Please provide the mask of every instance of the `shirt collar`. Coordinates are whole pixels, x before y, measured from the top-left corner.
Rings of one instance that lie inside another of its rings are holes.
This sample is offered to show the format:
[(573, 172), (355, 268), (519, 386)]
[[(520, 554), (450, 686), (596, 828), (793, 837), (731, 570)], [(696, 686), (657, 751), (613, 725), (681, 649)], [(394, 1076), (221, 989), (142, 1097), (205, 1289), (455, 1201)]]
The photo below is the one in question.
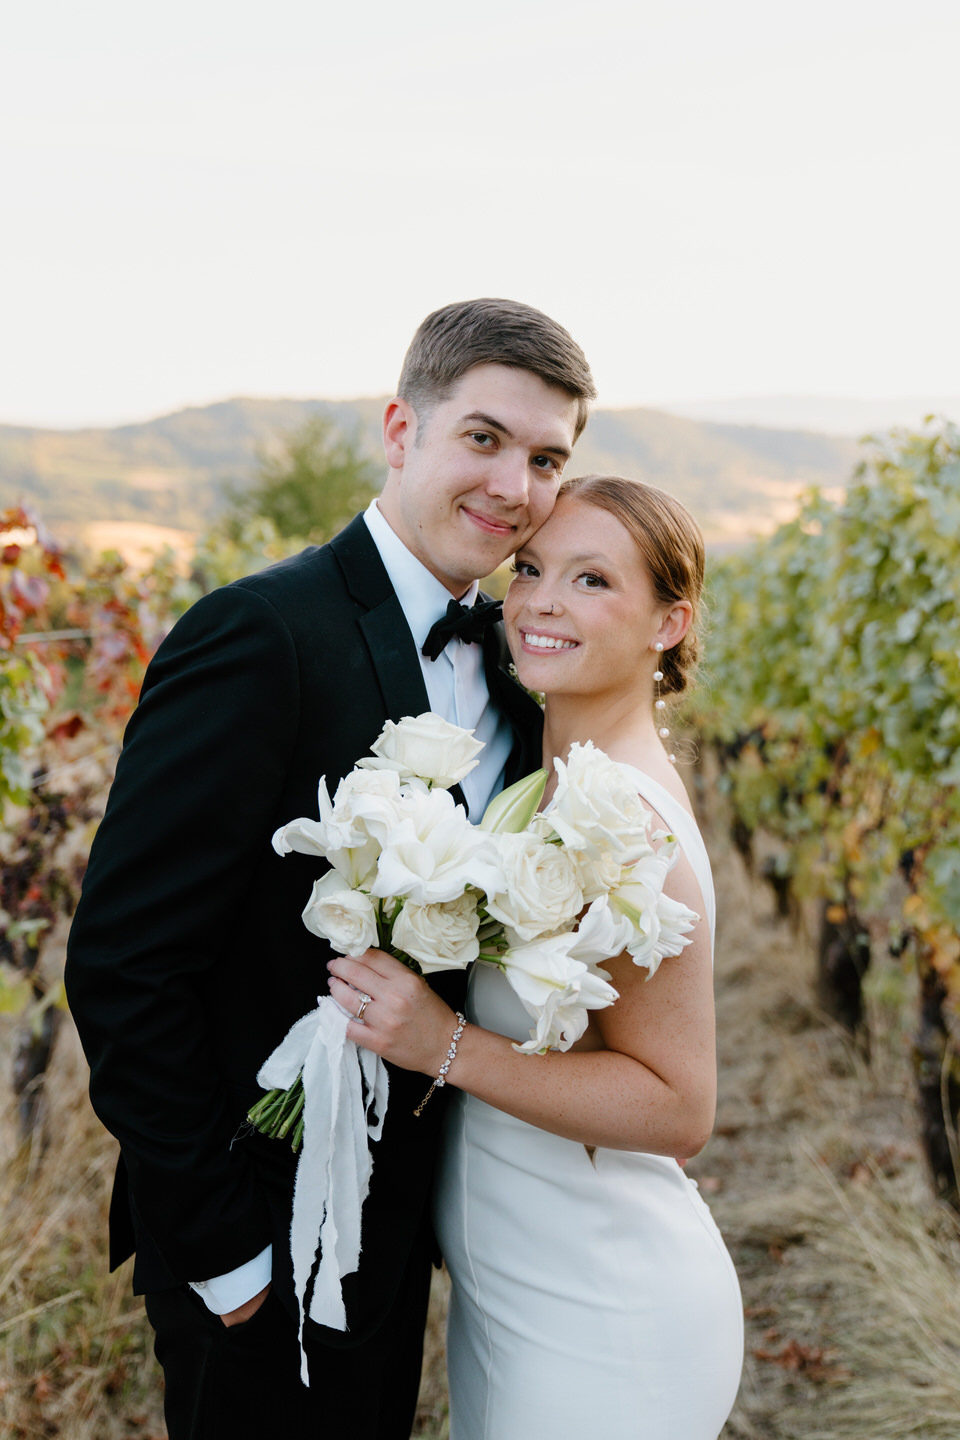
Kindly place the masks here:
[[(419, 653), (434, 622), (443, 616), (452, 597), (450, 592), (402, 542), (381, 512), (374, 497), (364, 513), (364, 518), (404, 613)], [(479, 580), (474, 580), (462, 598), (461, 604), (473, 606), (479, 592)]]

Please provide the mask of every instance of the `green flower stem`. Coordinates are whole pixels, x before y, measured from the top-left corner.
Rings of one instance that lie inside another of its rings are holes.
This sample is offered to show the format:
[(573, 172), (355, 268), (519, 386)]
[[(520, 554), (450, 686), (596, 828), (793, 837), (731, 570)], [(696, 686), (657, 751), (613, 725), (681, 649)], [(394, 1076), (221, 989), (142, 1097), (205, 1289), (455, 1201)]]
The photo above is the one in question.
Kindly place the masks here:
[(247, 1119), (257, 1130), (271, 1138), (285, 1138), (293, 1127), (291, 1145), (295, 1152), (299, 1147), (303, 1129), (302, 1114), (304, 1099), (302, 1080), (300, 1076), (288, 1090), (276, 1089), (269, 1091), (248, 1110)]
[(304, 1105), (305, 1094), (300, 1080), (291, 1089), (290, 1095), (293, 1102), (287, 1109), (283, 1120), (276, 1132), (276, 1138), (285, 1138), (291, 1128), (300, 1118)]

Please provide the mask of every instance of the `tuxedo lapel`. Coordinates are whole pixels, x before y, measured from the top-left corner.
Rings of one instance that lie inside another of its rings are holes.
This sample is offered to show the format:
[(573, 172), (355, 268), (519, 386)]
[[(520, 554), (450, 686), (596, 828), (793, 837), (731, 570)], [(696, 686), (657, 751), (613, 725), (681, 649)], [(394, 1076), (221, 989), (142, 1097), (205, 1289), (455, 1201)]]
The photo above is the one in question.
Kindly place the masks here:
[[(330, 542), (350, 597), (365, 610), (358, 622), (383, 699), (385, 717), (395, 720), (429, 710), (429, 701), (413, 637), (372, 537), (361, 514)], [(516, 739), (507, 767), (508, 784), (541, 765), (542, 711), (507, 671), (510, 658), (501, 624), (488, 626), (482, 644), (485, 675), (491, 698), (512, 724)], [(459, 786), (453, 792), (460, 801)]]
[(413, 637), (370, 532), (361, 514), (329, 543), (342, 572), (348, 593), (365, 609), (358, 622), (383, 699), (385, 716), (396, 721), (404, 716), (421, 714), (430, 708)]

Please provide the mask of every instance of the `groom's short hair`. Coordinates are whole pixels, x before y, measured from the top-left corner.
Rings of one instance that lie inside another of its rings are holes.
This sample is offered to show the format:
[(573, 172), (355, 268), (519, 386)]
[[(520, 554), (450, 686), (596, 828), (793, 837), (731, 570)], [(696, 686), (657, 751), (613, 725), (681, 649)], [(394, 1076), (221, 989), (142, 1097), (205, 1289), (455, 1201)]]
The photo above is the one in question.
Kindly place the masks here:
[(540, 311), (519, 302), (488, 297), (450, 304), (428, 315), (418, 329), (407, 352), (396, 393), (412, 405), (419, 419), (424, 421), (433, 406), (448, 399), (457, 381), (477, 364), (495, 363), (532, 372), (546, 383), (564, 389), (579, 401), (575, 439), (587, 422), (589, 402), (596, 397), (596, 388), (584, 353), (564, 328)]

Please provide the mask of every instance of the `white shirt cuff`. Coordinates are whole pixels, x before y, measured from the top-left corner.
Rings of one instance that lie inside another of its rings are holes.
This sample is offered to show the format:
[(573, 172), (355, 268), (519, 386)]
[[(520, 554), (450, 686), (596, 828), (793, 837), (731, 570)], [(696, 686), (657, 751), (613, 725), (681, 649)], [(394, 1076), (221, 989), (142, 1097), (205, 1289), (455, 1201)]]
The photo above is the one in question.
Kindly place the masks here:
[(238, 1308), (254, 1297), (270, 1283), (272, 1274), (272, 1246), (268, 1245), (260, 1254), (231, 1272), (202, 1281), (189, 1282), (190, 1286), (203, 1300), (210, 1311), (218, 1315), (225, 1314)]

